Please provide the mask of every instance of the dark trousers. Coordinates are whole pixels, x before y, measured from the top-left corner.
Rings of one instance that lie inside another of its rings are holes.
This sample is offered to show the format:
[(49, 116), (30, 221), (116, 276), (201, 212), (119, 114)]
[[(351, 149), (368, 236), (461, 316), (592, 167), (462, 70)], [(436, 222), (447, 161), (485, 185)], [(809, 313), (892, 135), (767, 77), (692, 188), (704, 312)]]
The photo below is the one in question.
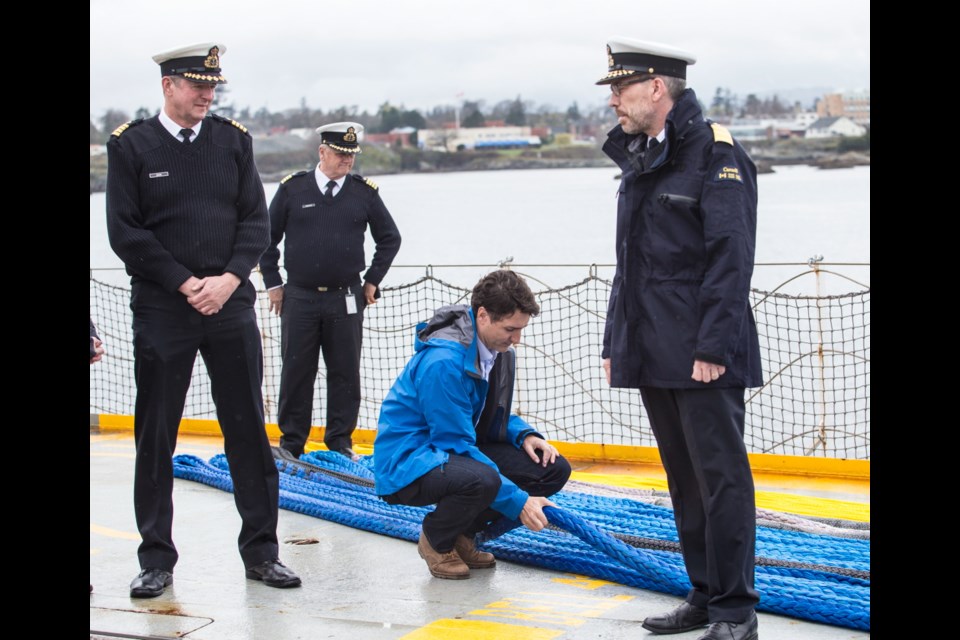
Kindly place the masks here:
[(224, 441), (224, 448), (234, 488), (235, 503), (242, 522), (238, 543), (244, 565), (249, 566), (277, 557), (278, 490), (279, 480), (265, 428), (261, 385), (263, 372), (261, 339), (254, 310), (255, 289), (249, 282), (241, 286), (216, 315), (204, 316), (194, 310), (181, 293), (169, 293), (152, 283), (140, 282), (132, 286), (133, 331), (136, 387), (135, 424), (136, 461), (134, 487), (135, 516), (142, 539), (138, 552), (141, 569), (154, 568), (172, 571), (179, 557), (172, 538), (173, 504), (173, 457), (181, 418), (198, 351), (202, 357), (209, 375), (211, 391)]
[(662, 389), (645, 387), (640, 389), (643, 403), (651, 422), (666, 473), (685, 565), (692, 587), (686, 600), (696, 606), (708, 609), (711, 622), (723, 621), (742, 622), (760, 600), (754, 586), (756, 517), (753, 479), (743, 439), (745, 409), (743, 388), (687, 389)]
[(459, 535), (473, 536), (504, 515), (490, 508), (501, 486), (501, 474), (532, 496), (551, 496), (562, 489), (572, 472), (569, 462), (560, 455), (553, 464), (544, 467), (530, 459), (526, 452), (504, 443), (478, 445), (480, 450), (497, 465), (499, 472), (485, 464), (465, 456), (451, 454), (447, 463), (431, 470), (403, 489), (383, 499), (388, 503), (416, 506), (438, 505), (423, 520), (423, 531), (432, 547), (441, 554), (450, 551)]
[(363, 314), (366, 303), (360, 284), (349, 289), (357, 304), (357, 313), (347, 314), (345, 290), (321, 292), (287, 284), (284, 288), (281, 322), (282, 369), (279, 394), (278, 421), (282, 433), (280, 446), (296, 456), (302, 455), (312, 423), (314, 389), (318, 371), (319, 358), (322, 351), (327, 374), (326, 419), (324, 442), (331, 451), (352, 447), (352, 434), (356, 427), (361, 398), (360, 371)]

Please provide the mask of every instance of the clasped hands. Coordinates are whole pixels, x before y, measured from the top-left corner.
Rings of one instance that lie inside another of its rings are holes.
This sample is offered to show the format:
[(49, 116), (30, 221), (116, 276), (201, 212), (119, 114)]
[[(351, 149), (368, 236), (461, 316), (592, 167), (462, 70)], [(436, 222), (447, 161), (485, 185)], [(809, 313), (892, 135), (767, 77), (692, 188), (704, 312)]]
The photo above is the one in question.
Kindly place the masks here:
[(179, 288), (179, 292), (186, 296), (188, 303), (196, 310), (203, 315), (208, 316), (218, 313), (240, 284), (240, 278), (234, 274), (229, 272), (216, 276), (211, 276), (203, 278), (192, 276), (185, 281)]

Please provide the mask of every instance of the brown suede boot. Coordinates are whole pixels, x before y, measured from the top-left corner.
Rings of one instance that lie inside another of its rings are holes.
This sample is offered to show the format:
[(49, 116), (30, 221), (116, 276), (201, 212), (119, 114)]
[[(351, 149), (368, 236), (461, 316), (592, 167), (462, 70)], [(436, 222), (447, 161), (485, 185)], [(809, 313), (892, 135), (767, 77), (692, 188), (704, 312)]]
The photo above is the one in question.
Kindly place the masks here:
[(460, 535), (456, 540), (454, 549), (462, 560), (469, 568), (474, 569), (490, 568), (495, 566), (496, 560), (493, 554), (476, 550), (475, 540), (464, 535)]
[(446, 553), (441, 553), (432, 548), (422, 529), (421, 530), (418, 546), (419, 555), (425, 560), (432, 575), (439, 578), (448, 579), (466, 579), (470, 577), (469, 568), (461, 559), (456, 550), (452, 550)]

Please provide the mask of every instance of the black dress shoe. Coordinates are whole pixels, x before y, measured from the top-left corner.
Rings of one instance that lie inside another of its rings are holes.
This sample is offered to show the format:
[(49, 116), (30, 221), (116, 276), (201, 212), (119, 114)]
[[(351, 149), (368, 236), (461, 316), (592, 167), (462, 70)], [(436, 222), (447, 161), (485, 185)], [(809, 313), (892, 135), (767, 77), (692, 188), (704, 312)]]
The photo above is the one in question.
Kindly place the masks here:
[(723, 622), (716, 622), (711, 624), (708, 629), (698, 640), (758, 640), (758, 621), (755, 612), (751, 612), (747, 620), (741, 623)]
[(274, 460), (284, 460), (296, 462), (299, 462), (299, 455), (281, 447), (271, 447), (272, 452)]
[(145, 569), (131, 582), (130, 589), (130, 597), (137, 598), (150, 598), (160, 596), (166, 587), (171, 585), (173, 581), (172, 574), (166, 571), (158, 569)]
[(279, 560), (275, 559), (266, 561), (258, 565), (246, 569), (246, 576), (248, 579), (259, 580), (268, 586), (280, 588), (287, 588), (301, 586), (301, 579), (290, 569), (286, 567)]
[(642, 624), (643, 628), (656, 634), (673, 634), (685, 632), (707, 626), (709, 622), (707, 609), (700, 608), (685, 602), (671, 611), (660, 615), (647, 617)]

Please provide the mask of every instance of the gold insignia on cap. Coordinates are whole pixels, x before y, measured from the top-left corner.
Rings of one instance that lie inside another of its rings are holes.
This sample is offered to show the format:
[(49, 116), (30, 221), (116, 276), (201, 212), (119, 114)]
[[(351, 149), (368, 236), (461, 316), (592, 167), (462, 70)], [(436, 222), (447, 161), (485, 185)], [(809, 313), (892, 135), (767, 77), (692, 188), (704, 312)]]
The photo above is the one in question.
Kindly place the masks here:
[(189, 72), (185, 72), (181, 74), (185, 78), (193, 80), (207, 81), (210, 82), (226, 83), (227, 81), (225, 77), (221, 75), (215, 75), (217, 76)]
[(343, 137), (344, 142), (356, 142), (357, 138), (354, 127), (348, 127), (347, 131)]
[(219, 47), (215, 46), (210, 48), (208, 55), (204, 61), (204, 67), (211, 69), (215, 69), (220, 67), (219, 54)]
[(609, 47), (609, 43), (606, 47), (607, 51), (608, 63), (608, 67), (613, 67), (615, 63), (612, 55), (612, 51), (610, 45)]

